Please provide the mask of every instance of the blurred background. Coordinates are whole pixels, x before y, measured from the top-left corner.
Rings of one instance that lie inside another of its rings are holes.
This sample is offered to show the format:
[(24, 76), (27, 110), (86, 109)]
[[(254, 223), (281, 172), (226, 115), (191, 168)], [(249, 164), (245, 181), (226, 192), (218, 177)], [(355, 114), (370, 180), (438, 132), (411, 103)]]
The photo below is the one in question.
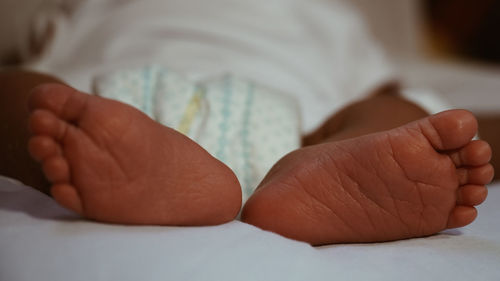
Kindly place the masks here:
[(379, 0), (375, 1), (365, 0), (350, 0), (362, 12), (374, 35), (382, 44), (399, 69), (404, 81), (407, 86), (419, 88), (431, 88), (447, 98), (453, 106), (465, 108), (485, 114), (499, 114), (500, 107), (500, 0)]
[[(386, 45), (391, 51), (422, 52), (428, 56), (496, 65), (500, 64), (500, 1), (496, 0), (381, 0), (374, 1), (363, 0), (350, 0), (363, 11), (374, 32)], [(390, 42), (396, 40), (399, 42)]]
[(478, 0), (474, 1), (460, 0), (424, 0), (422, 7), (425, 25), (427, 49), (430, 54), (459, 59), (463, 59), (480, 61), (485, 63), (500, 64), (500, 1), (494, 0)]

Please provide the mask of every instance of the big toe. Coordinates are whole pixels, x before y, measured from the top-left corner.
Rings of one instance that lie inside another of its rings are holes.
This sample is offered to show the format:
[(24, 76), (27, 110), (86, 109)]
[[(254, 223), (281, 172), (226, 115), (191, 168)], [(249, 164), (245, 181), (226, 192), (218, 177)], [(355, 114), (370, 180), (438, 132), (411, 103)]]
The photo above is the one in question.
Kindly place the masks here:
[(473, 114), (465, 110), (449, 110), (434, 115), (422, 120), (418, 121), (419, 126), (424, 134), (436, 150), (448, 150), (460, 148), (470, 142), (472, 138), (476, 135), (478, 127), (477, 121), (473, 115)]
[(43, 109), (51, 111), (58, 117), (69, 121), (76, 120), (81, 114), (86, 107), (88, 95), (80, 92), (70, 87), (60, 84), (42, 84), (33, 89), (30, 96), (29, 103), (30, 110)]

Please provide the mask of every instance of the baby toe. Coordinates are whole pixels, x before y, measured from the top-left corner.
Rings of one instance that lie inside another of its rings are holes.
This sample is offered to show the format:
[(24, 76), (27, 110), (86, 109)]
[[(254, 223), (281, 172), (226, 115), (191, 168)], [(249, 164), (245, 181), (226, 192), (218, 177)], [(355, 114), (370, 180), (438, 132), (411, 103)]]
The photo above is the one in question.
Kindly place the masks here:
[(45, 136), (34, 136), (29, 140), (28, 145), (28, 149), (31, 155), (34, 159), (38, 161), (42, 161), (53, 156), (59, 155), (61, 153), (61, 149), (59, 145), (51, 137)]
[(68, 86), (57, 83), (47, 84), (43, 84), (36, 87), (32, 90), (28, 104), (31, 111), (32, 110), (43, 109), (52, 112), (60, 118), (71, 121), (76, 119), (82, 112), (86, 106), (88, 95), (80, 92)]
[(474, 207), (470, 206), (459, 206), (461, 205), (457, 206), (451, 211), (448, 219), (447, 228), (456, 228), (465, 226), (473, 222), (477, 216), (477, 211)]
[(74, 186), (67, 184), (57, 184), (52, 186), (51, 193), (55, 200), (61, 205), (79, 214), (83, 215), (83, 207), (81, 199), (77, 191)]
[(467, 168), (461, 168), (457, 169), (457, 173), (459, 180), (460, 185), (470, 184), (483, 185), (487, 184), (491, 182), (494, 176), (494, 169), (491, 164), (488, 164), (477, 167)]
[(471, 142), (463, 148), (453, 152), (450, 155), (450, 157), (453, 161), (457, 167), (466, 166), (479, 166), (487, 164), (491, 159), (492, 155), (492, 151), (490, 145), (486, 142), (481, 140), (477, 140)]
[(61, 156), (54, 156), (47, 159), (43, 162), (43, 170), (47, 179), (54, 183), (60, 183), (69, 181), (69, 167), (67, 161)]
[(463, 146), (467, 145), (477, 132), (477, 121), (470, 111), (463, 110), (449, 110), (431, 116), (421, 120), (416, 123), (433, 146), (436, 150), (448, 150), (461, 148)]
[(31, 115), (29, 121), (30, 130), (35, 134), (41, 135), (45, 135), (50, 136), (56, 139), (61, 139), (65, 134), (68, 124), (57, 117), (51, 112), (46, 110), (39, 110), (34, 111)]
[(457, 195), (457, 204), (460, 205), (472, 206), (476, 206), (482, 203), (486, 199), (488, 192), (486, 186), (482, 185), (466, 185), (460, 188), (459, 189)]

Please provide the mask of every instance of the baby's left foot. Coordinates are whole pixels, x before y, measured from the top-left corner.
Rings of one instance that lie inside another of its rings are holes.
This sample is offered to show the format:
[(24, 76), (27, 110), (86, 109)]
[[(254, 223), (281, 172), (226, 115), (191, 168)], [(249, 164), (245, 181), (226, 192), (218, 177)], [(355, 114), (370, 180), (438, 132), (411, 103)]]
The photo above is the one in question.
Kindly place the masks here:
[(29, 123), (34, 134), (29, 143), (30, 154), (41, 163), (47, 179), (52, 182), (51, 193), (59, 204), (84, 216), (98, 221), (125, 224), (179, 225), (208, 225), (224, 223), (235, 218), (241, 207), (241, 191), (237, 178), (231, 170), (190, 139), (176, 131), (161, 125), (131, 106), (116, 101), (85, 94), (63, 85), (49, 84), (34, 88), (30, 101), (32, 112)]
[(492, 166), (488, 164), (491, 157), (491, 150), (487, 143), (482, 141), (471, 141), (477, 130), (476, 120), (468, 111), (455, 110), (441, 113), (392, 130), (338, 142), (325, 143), (300, 149), (287, 155), (274, 166), (244, 207), (242, 217), (244, 221), (291, 238), (315, 244), (350, 242), (368, 242), (385, 241), (430, 235), (446, 229), (464, 226), (472, 222), (477, 215), (474, 206), (481, 203), (486, 197), (487, 191), (484, 185), (490, 182), (493, 176)]

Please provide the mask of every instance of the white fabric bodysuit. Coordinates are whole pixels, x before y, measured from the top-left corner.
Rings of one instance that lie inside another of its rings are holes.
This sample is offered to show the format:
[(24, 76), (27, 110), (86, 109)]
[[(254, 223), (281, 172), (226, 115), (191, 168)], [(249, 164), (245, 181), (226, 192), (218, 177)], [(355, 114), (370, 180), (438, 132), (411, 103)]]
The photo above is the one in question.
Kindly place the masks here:
[[(42, 57), (29, 67), (58, 76), (77, 89), (120, 100), (141, 109), (154, 119), (186, 134), (234, 170), (242, 184), (244, 202), (273, 164), (289, 151), (299, 147), (301, 133), (311, 131), (330, 115), (347, 104), (366, 96), (372, 90), (392, 78), (391, 70), (375, 42), (370, 38), (362, 22), (351, 8), (345, 4), (335, 0), (247, 0), (142, 0), (138, 1), (108, 0), (88, 0), (81, 3), (71, 16), (62, 16), (53, 11), (39, 17), (55, 22), (56, 35)], [(230, 92), (227, 85), (233, 85)]]

